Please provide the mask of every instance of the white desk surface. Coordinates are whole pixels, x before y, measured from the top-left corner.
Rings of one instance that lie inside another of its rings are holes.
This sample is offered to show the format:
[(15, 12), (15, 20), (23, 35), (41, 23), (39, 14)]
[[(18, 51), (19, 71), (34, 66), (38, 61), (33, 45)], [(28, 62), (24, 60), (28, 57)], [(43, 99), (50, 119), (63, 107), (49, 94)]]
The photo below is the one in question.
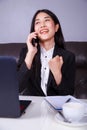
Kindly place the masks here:
[(26, 110), (26, 112), (19, 118), (14, 119), (10, 118), (0, 118), (0, 130), (87, 130), (87, 126), (83, 126), (77, 127), (77, 126), (75, 127), (67, 126), (60, 124), (55, 120), (55, 116), (57, 113), (56, 111), (52, 109), (49, 105), (44, 99), (44, 97), (28, 96), (20, 96), (19, 98), (21, 99), (32, 100), (32, 102)]

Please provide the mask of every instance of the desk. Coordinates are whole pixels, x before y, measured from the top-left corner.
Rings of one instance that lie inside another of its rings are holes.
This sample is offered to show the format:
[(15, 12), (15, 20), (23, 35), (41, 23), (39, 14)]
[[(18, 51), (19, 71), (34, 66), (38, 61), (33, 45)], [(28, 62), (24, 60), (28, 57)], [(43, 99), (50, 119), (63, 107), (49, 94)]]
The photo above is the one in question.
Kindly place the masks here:
[(44, 97), (27, 96), (19, 96), (20, 99), (25, 100), (32, 100), (32, 102), (28, 108), (27, 108), (25, 113), (19, 118), (14, 119), (10, 118), (0, 118), (0, 130), (87, 130), (87, 126), (77, 127), (72, 127), (59, 124), (55, 119), (55, 115), (58, 113), (53, 109), (51, 107), (44, 99)]

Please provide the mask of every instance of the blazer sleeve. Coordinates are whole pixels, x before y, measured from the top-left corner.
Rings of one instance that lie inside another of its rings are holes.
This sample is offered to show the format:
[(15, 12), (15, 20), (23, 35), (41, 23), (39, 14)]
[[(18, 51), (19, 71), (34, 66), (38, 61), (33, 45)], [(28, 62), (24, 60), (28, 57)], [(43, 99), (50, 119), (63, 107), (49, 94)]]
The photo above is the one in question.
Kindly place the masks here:
[(19, 59), (17, 65), (18, 78), (19, 84), (19, 93), (20, 93), (24, 90), (25, 90), (28, 82), (29, 76), (31, 72), (27, 67), (24, 61), (27, 51), (27, 48), (23, 48), (20, 53)]
[(52, 85), (53, 83), (52, 87), (53, 86), (56, 93), (56, 95), (73, 95), (74, 93), (75, 79), (76, 66), (75, 63), (75, 55), (72, 53), (68, 53), (70, 52), (63, 54), (64, 63), (62, 69), (62, 80), (60, 84), (58, 86), (56, 83), (54, 77), (52, 77), (53, 79)]

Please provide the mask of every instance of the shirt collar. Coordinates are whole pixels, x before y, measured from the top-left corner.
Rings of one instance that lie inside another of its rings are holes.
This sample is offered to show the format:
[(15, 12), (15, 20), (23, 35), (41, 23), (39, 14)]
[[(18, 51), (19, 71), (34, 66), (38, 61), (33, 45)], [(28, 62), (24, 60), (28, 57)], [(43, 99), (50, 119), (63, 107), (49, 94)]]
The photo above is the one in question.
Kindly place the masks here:
[(41, 46), (40, 49), (41, 47), (41, 54), (44, 55), (49, 55), (53, 54), (54, 47), (49, 50), (47, 50)]

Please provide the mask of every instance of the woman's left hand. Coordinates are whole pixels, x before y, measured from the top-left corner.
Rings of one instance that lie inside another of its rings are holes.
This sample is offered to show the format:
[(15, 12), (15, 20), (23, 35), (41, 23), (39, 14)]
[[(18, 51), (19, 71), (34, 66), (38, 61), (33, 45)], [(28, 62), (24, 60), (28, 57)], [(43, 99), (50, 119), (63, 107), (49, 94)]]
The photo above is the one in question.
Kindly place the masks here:
[(60, 84), (62, 77), (61, 69), (63, 64), (63, 60), (62, 56), (57, 56), (59, 55), (56, 56), (50, 60), (48, 64), (49, 64), (49, 67), (54, 76), (55, 80), (57, 84)]

